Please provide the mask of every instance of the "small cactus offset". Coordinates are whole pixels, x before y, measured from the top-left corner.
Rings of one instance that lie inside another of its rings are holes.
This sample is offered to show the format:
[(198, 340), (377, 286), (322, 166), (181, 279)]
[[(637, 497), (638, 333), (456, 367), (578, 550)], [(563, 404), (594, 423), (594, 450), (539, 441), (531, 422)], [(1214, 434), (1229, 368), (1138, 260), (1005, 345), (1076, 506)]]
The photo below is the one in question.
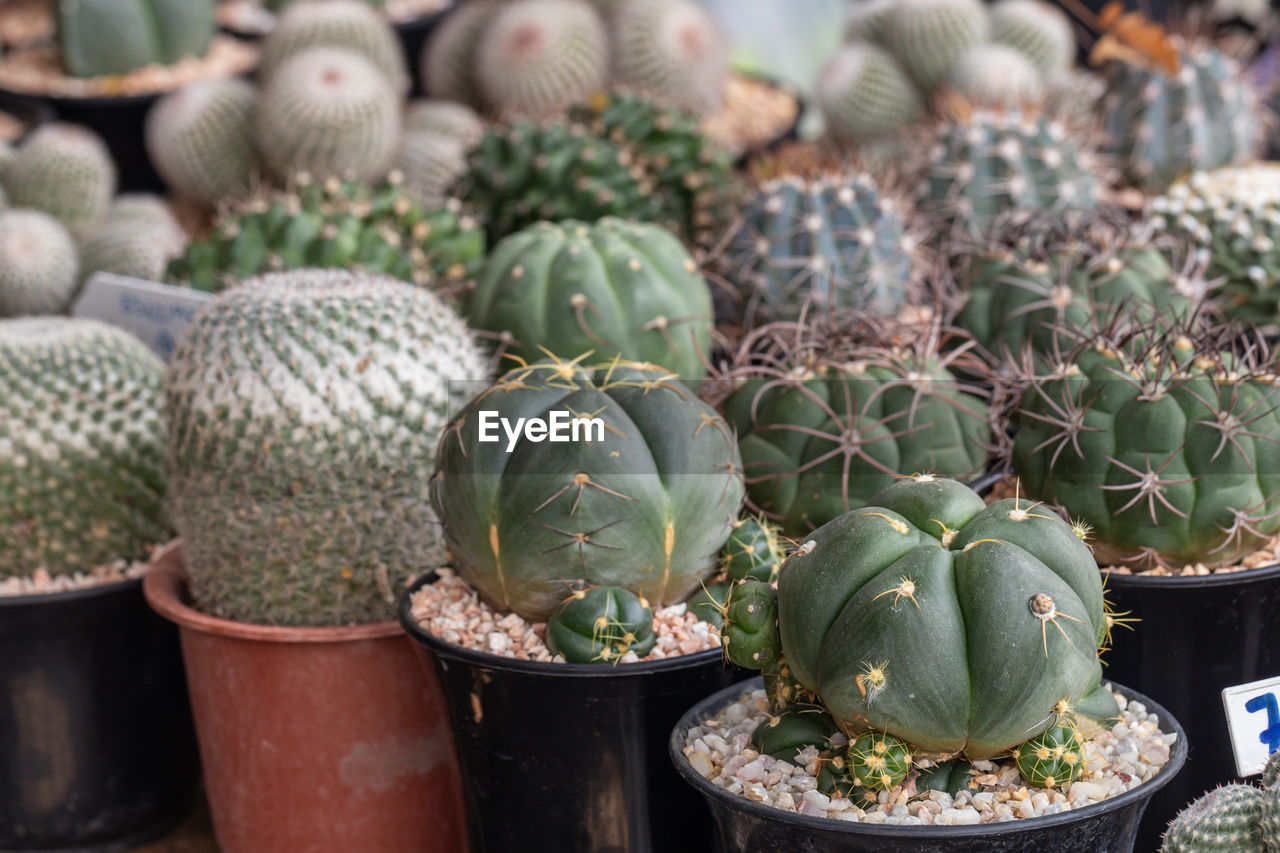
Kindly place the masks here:
[(89, 129), (73, 124), (53, 123), (36, 128), (20, 145), (0, 175), (0, 181), (12, 207), (42, 211), (56, 218), (74, 234), (82, 232), (99, 220), (105, 212), (116, 190), (117, 175), (115, 166), (104, 142)]
[(474, 68), (480, 40), (487, 31), (494, 16), (504, 5), (500, 0), (469, 0), (464, 3), (454, 4), (443, 21), (435, 28), (422, 53), (422, 77), (426, 90), (432, 98), (480, 107), (481, 100), (474, 72)]
[(171, 65), (184, 58), (203, 56), (215, 32), (215, 0), (65, 0), (56, 4), (58, 40), (63, 66), (74, 77), (121, 75), (152, 64)]
[(1014, 48), (999, 44), (982, 44), (971, 49), (956, 60), (946, 72), (945, 84), (949, 90), (963, 97), (969, 104), (980, 107), (1012, 109), (1033, 108), (1042, 104), (1046, 98), (1046, 88), (1042, 74), (1026, 56)]
[(698, 115), (708, 115), (722, 106), (724, 84), (728, 69), (728, 47), (710, 13), (693, 0), (618, 0), (609, 7), (610, 32), (613, 49), (613, 84), (645, 93), (660, 102), (674, 105)]
[(885, 138), (921, 118), (925, 112), (925, 99), (894, 57), (878, 45), (856, 41), (843, 47), (822, 66), (815, 87), (815, 95), (829, 131), (837, 141), (855, 145)]
[(992, 37), (994, 41), (1017, 50), (1031, 61), (1046, 81), (1066, 75), (1075, 59), (1076, 41), (1071, 21), (1059, 6), (1045, 0), (996, 0), (991, 7)]
[(34, 210), (13, 209), (0, 211), (0, 317), (64, 313), (69, 307), (79, 282), (77, 249), (73, 238), (59, 222), (46, 214)]
[(991, 30), (988, 12), (980, 0), (898, 0), (884, 24), (884, 40), (909, 74), (924, 92), (932, 91), (953, 63), (969, 50), (988, 39)]
[(628, 653), (642, 658), (655, 648), (657, 638), (653, 631), (653, 613), (646, 600), (620, 587), (596, 586), (570, 594), (547, 621), (546, 644), (553, 654), (560, 654), (568, 663), (619, 663)]
[(719, 627), (723, 624), (729, 593), (733, 585), (733, 581), (719, 581), (703, 585), (687, 602), (688, 611), (692, 613), (701, 621), (709, 623)]
[(79, 244), (79, 274), (82, 281), (100, 271), (151, 281), (162, 281), (171, 262), (182, 254), (187, 243), (187, 236), (162, 199), (152, 196), (120, 196), (111, 206), (103, 220), (82, 237)]
[(1036, 787), (1048, 789), (1064, 788), (1079, 778), (1084, 772), (1084, 751), (1079, 729), (1071, 722), (1060, 722), (1052, 727), (1017, 747), (1014, 751), (1016, 764), (1023, 779)]
[(779, 539), (779, 529), (762, 517), (748, 516), (737, 521), (722, 550), (722, 563), (726, 577), (731, 581), (750, 579), (771, 583), (775, 581), (785, 557), (785, 550)]
[(838, 730), (830, 716), (817, 706), (793, 705), (783, 708), (758, 725), (751, 735), (750, 743), (759, 753), (795, 763), (798, 753), (811, 746), (826, 750), (832, 737)]
[(875, 732), (866, 732), (855, 738), (849, 745), (846, 752), (847, 770), (855, 784), (869, 791), (889, 791), (904, 781), (912, 768), (912, 758), (909, 747), (900, 739), (892, 735)]
[(748, 579), (737, 583), (730, 589), (721, 634), (722, 647), (726, 658), (736, 665), (751, 669), (765, 669), (780, 662), (781, 648), (778, 630), (778, 606), (776, 592), (769, 583)]
[(244, 197), (251, 190), (257, 171), (257, 159), (252, 140), (258, 90), (244, 79), (198, 81), (164, 97), (148, 113), (145, 131), (148, 154), (157, 171), (177, 194), (211, 207), (226, 199)]
[(410, 82), (404, 51), (395, 32), (384, 16), (363, 0), (309, 0), (292, 4), (279, 16), (273, 29), (263, 42), (258, 72), (261, 79), (270, 80), (289, 58), (315, 47), (335, 47), (351, 51), (362, 56), (378, 68), (397, 91), (407, 93)]

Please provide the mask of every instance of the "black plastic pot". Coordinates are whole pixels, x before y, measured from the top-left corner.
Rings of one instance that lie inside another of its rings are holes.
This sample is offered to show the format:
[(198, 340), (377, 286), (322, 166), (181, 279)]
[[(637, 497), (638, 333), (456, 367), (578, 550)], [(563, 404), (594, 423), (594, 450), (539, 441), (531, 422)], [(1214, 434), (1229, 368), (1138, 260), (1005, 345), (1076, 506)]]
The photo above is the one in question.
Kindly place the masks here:
[(1042, 851), (1046, 853), (1125, 853), (1132, 850), (1140, 817), (1151, 796), (1179, 772), (1186, 757), (1185, 736), (1176, 718), (1138, 692), (1116, 686), (1126, 697), (1143, 702), (1149, 710), (1160, 715), (1162, 729), (1178, 733), (1168, 764), (1150, 782), (1101, 803), (1046, 817), (977, 826), (890, 826), (854, 823), (800, 815), (757, 803), (712, 785), (694, 769), (682, 752), (688, 731), (743, 694), (744, 690), (763, 687), (760, 679), (727, 688), (693, 706), (680, 719), (669, 737), (669, 758), (685, 780), (707, 800), (716, 823), (720, 846), (712, 848), (726, 853), (758, 853), (762, 851), (795, 851), (799, 853), (998, 853), (1018, 851)]
[(190, 811), (195, 801), (200, 773), (176, 628), (150, 610), (143, 597), (140, 579), (87, 589), (44, 595), (0, 597), (0, 851), (118, 851), (164, 834)]
[(446, 696), (461, 767), (472, 853), (505, 853), (518, 850), (596, 853), (705, 853), (712, 839), (711, 819), (704, 805), (687, 793), (667, 758), (667, 741), (672, 726), (690, 704), (749, 675), (747, 671), (726, 667), (718, 649), (661, 661), (614, 665), (529, 662), (473, 651), (440, 640), (420, 628), (410, 614), (410, 593), (435, 578), (431, 574), (417, 581), (400, 601), (400, 619), (428, 666), (434, 666)]
[(1114, 648), (1104, 656), (1106, 677), (1139, 688), (1168, 708), (1186, 728), (1189, 748), (1187, 772), (1155, 796), (1143, 824), (1139, 848), (1154, 850), (1166, 825), (1185, 804), (1214, 786), (1238, 779), (1220, 691), (1224, 688), (1280, 675), (1280, 565), (1243, 572), (1191, 577), (1164, 577), (1112, 574), (1106, 578), (1107, 596), (1116, 610), (1140, 619), (1133, 632), (1118, 630), (1113, 635)]
[(425, 96), (425, 82), (423, 76), (423, 64), (421, 60), (425, 45), (431, 34), (439, 23), (451, 9), (447, 8), (415, 20), (395, 24), (394, 28), (401, 42), (412, 80), (411, 96), (416, 98)]

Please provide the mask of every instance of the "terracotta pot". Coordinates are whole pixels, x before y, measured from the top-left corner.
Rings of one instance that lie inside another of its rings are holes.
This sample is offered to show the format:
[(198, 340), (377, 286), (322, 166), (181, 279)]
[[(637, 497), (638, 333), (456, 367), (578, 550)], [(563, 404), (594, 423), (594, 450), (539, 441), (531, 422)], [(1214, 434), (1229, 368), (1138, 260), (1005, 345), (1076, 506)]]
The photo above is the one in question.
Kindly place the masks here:
[(456, 760), (442, 696), (436, 679), (419, 665), (410, 642), (395, 622), (350, 627), (284, 628), (240, 623), (208, 616), (187, 606), (180, 549), (176, 546), (158, 555), (143, 585), (148, 601), (157, 612), (178, 624), (215, 834), (224, 853), (411, 853), (457, 853), (467, 846)]

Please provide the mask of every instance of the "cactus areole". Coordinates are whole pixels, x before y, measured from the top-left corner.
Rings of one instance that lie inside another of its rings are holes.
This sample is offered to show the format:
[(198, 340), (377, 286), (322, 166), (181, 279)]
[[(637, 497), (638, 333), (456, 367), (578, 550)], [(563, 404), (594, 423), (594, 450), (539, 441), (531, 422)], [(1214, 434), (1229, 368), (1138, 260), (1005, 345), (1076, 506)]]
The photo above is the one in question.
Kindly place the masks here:
[(974, 760), (1000, 756), (1064, 718), (1104, 719), (1119, 714), (1113, 699), (1099, 684), (1098, 646), (1108, 636), (1101, 581), (1091, 553), (1069, 524), (1044, 507), (1013, 498), (987, 505), (974, 491), (954, 481), (922, 476), (904, 479), (881, 491), (869, 506), (849, 512), (816, 530), (783, 566), (777, 593), (782, 650), (795, 679), (818, 695), (841, 729), (852, 737), (871, 731), (894, 735), (911, 745), (914, 758), (944, 759), (961, 753)]

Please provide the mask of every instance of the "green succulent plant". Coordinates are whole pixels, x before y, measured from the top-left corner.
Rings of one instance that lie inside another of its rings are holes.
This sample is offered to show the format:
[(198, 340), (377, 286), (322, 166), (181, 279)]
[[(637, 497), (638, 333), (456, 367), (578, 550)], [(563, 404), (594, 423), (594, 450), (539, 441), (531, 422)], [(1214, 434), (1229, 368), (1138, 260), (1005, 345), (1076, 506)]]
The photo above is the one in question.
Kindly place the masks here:
[(653, 650), (657, 639), (653, 631), (653, 614), (647, 602), (628, 590), (618, 587), (596, 586), (575, 592), (567, 598), (548, 619), (546, 637), (549, 650), (562, 656), (568, 663), (618, 662), (630, 652), (641, 658)]
[(157, 171), (177, 194), (211, 207), (225, 200), (244, 197), (252, 190), (258, 171), (257, 155), (253, 145), (254, 116), (257, 100), (257, 89), (245, 80), (235, 78), (196, 82), (161, 98), (148, 113), (145, 128), (147, 152)]
[(204, 55), (215, 33), (215, 0), (69, 0), (56, 4), (58, 44), (63, 65), (73, 77), (91, 77), (124, 74), (151, 64), (171, 65), (186, 57)]
[(1280, 849), (1280, 785), (1276, 784), (1280, 771), (1280, 757), (1273, 753), (1264, 770), (1260, 786), (1231, 784), (1216, 788), (1187, 806), (1170, 824), (1164, 835), (1160, 853), (1236, 853), (1240, 851), (1258, 851), (1262, 853), (1277, 853)]

